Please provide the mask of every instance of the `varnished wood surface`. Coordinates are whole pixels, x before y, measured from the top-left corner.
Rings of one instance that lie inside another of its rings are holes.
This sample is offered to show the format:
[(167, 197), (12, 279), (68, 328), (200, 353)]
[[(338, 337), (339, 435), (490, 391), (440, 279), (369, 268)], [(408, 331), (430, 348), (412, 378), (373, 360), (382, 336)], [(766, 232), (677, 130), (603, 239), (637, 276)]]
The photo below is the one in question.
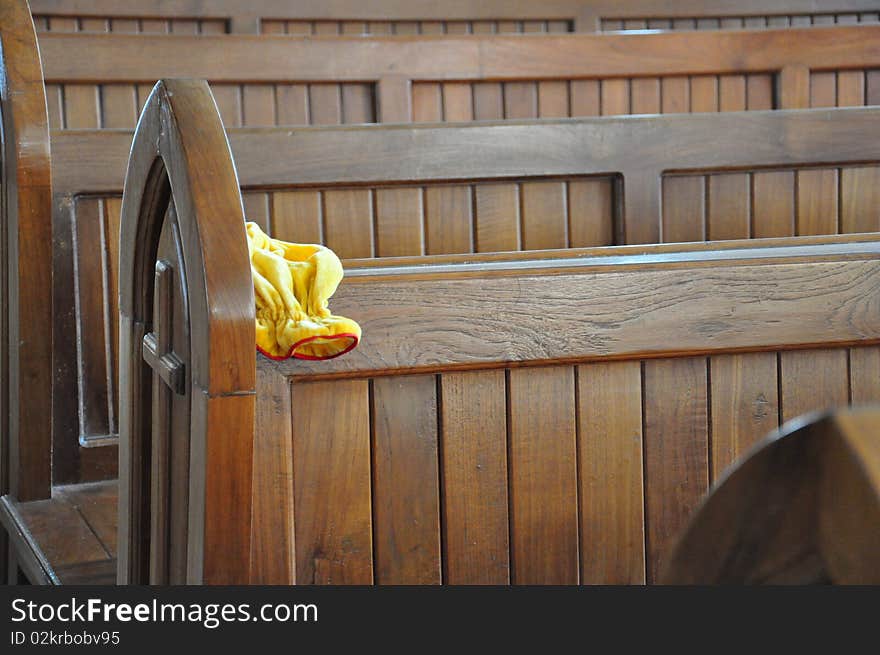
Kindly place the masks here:
[(799, 418), (758, 443), (748, 456), (724, 478), (696, 512), (667, 565), (663, 578), (666, 583), (689, 584), (739, 584), (827, 582), (849, 584), (877, 584), (880, 565), (877, 545), (880, 541), (880, 416), (876, 405)]
[(880, 60), (877, 36), (880, 26), (865, 25), (855, 29), (844, 26), (815, 30), (785, 30), (550, 36), (539, 39), (525, 39), (514, 36), (426, 37), (396, 37), (392, 39), (350, 39), (331, 37), (304, 40), (241, 36), (165, 36), (110, 34), (90, 35), (42, 34), (40, 44), (47, 83), (148, 82), (165, 76), (205, 78), (212, 82), (267, 81), (377, 81), (385, 75), (396, 75), (411, 80), (497, 80), (643, 76), (684, 75), (779, 71), (788, 65), (827, 69), (876, 66)]

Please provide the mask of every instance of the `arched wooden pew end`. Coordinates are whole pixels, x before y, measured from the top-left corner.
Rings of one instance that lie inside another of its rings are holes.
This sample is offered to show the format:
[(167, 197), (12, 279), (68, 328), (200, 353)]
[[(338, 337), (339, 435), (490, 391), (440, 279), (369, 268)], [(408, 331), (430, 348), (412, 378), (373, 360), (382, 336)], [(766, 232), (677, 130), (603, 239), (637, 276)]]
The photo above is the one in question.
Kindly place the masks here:
[(880, 406), (870, 406), (802, 417), (788, 423), (760, 443), (723, 478), (694, 515), (667, 567), (661, 581), (671, 584), (800, 584), (805, 583), (880, 584)]

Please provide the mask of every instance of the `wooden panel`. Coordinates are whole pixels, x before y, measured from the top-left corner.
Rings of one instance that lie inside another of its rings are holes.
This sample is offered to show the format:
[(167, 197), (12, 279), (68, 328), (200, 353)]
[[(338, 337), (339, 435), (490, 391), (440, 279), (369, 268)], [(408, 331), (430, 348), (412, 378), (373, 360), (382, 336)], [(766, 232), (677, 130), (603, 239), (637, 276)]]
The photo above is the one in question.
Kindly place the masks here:
[(848, 386), (847, 353), (846, 349), (825, 349), (819, 350), (782, 352), (780, 356), (780, 382), (781, 396), (780, 400), (782, 421), (788, 421), (803, 414), (847, 405), (849, 400)]
[(275, 109), (275, 91), (272, 85), (264, 84), (244, 84), (242, 88), (243, 125), (251, 127), (275, 125), (277, 121)]
[(269, 217), (269, 207), (267, 194), (263, 192), (247, 192), (242, 194), (245, 220), (256, 222), (263, 231), (270, 235), (271, 227)]
[[(109, 559), (109, 555), (81, 515), (71, 504), (59, 497), (58, 499), (28, 502), (17, 506), (19, 512), (34, 538), (40, 545), (47, 560), (55, 567)], [(59, 540), (58, 535), (65, 536)]]
[(136, 91), (135, 87), (128, 85), (104, 85), (102, 89), (102, 118), (101, 127), (106, 128), (132, 128), (136, 125), (138, 114)]
[(340, 25), (338, 21), (315, 21), (313, 24), (313, 33), (317, 35), (338, 35), (340, 30)]
[(369, 190), (337, 190), (324, 192), (324, 227), (325, 245), (333, 249), (341, 259), (373, 257), (373, 216), (371, 194)]
[(513, 584), (577, 584), (579, 580), (575, 400), (574, 375), (571, 367), (560, 366), (546, 368), (512, 369), (509, 373), (509, 435), (510, 499)]
[(735, 174), (718, 174), (708, 176), (708, 195), (706, 206), (707, 239), (713, 241), (731, 239), (749, 238), (750, 228), (750, 179), (748, 174), (739, 173)]
[(520, 249), (519, 187), (515, 184), (487, 184), (476, 187), (476, 252), (487, 252), (515, 251)]
[(425, 252), (430, 255), (437, 254), (472, 252), (474, 248), (473, 239), (474, 222), (473, 217), (473, 195), (470, 186), (436, 186), (425, 189)]
[(797, 172), (797, 206), (796, 227), (798, 236), (836, 234), (838, 230), (838, 177), (836, 169), (827, 170), (803, 170)]
[(279, 125), (309, 125), (309, 107), (308, 86), (299, 84), (281, 84), (276, 86), (277, 108), (277, 121)]
[(478, 82), (473, 85), (474, 120), (496, 120), (504, 118), (504, 111), (502, 87), (500, 83), (494, 82)]
[(65, 129), (79, 129), (98, 128), (100, 124), (98, 90), (95, 85), (87, 84), (67, 84), (64, 88)]
[(375, 528), (375, 580), (377, 584), (437, 584), (441, 583), (436, 380), (434, 376), (379, 377), (373, 381), (374, 461), (373, 501)]
[(396, 256), (419, 255), (424, 254), (422, 192), (421, 188), (401, 188), (397, 189), (376, 189), (376, 256), (383, 257)]
[(118, 430), (116, 418), (118, 402), (118, 367), (119, 363), (118, 352), (119, 335), (118, 331), (119, 323), (118, 295), (121, 198), (108, 198), (103, 202), (102, 218), (102, 231), (104, 258), (104, 270), (106, 289), (106, 299), (108, 351), (108, 376), (110, 383), (110, 396), (113, 400), (110, 421), (110, 433), (115, 434)]
[(769, 110), (774, 108), (773, 93), (773, 75), (751, 74), (747, 76), (747, 108), (750, 110)]
[(77, 509), (109, 555), (115, 558), (117, 550), (117, 527), (118, 517), (117, 504), (118, 490), (116, 481), (74, 485), (58, 486), (53, 489), (53, 496), (68, 503)]
[(742, 111), (746, 109), (746, 81), (744, 75), (721, 75), (719, 78), (719, 105), (720, 111)]
[(689, 82), (687, 77), (679, 77), (671, 76), (662, 78), (661, 83), (661, 94), (662, 102), (661, 109), (662, 113), (686, 113), (690, 111)]
[(644, 436), (646, 492), (648, 569), (647, 582), (654, 582), (677, 537), (708, 488), (708, 440), (706, 359), (701, 358), (647, 360), (644, 365), (644, 394), (645, 429)]
[(570, 115), (569, 100), (568, 83), (564, 81), (542, 81), (538, 83), (538, 113), (540, 118), (568, 117)]
[(300, 584), (369, 584), (373, 583), (372, 558), (369, 397), (368, 382), (364, 380), (341, 381), (294, 384), (292, 390), (293, 427), (292, 431), (294, 471), (296, 578)]
[(880, 104), (880, 70), (873, 70), (866, 72), (866, 92), (865, 105), (876, 105)]
[(593, 180), (575, 180), (568, 183), (569, 197), (568, 207), (569, 213), (569, 248), (609, 245), (614, 245), (615, 224), (613, 188), (611, 180), (595, 179)]
[(598, 80), (575, 80), (570, 83), (571, 105), (571, 117), (599, 116), (601, 111), (600, 102), (600, 84)]
[(312, 125), (333, 125), (342, 123), (340, 88), (338, 84), (310, 84), (309, 89), (310, 111), (310, 120)]
[(625, 79), (606, 79), (601, 81), (601, 115), (624, 115), (630, 113), (629, 92), (629, 82)]
[(714, 76), (708, 75), (694, 76), (690, 81), (691, 112), (718, 112), (718, 79)]
[(850, 363), (850, 390), (851, 402), (855, 404), (880, 402), (880, 347), (870, 347), (852, 348), (849, 353)]
[(564, 248), (568, 246), (567, 229), (566, 185), (562, 182), (525, 182), (521, 185), (522, 203), (521, 215), (523, 240), (522, 247), (526, 250), (537, 250), (559, 248)]
[(705, 182), (703, 176), (673, 176), (664, 178), (662, 185), (663, 197), (662, 220), (662, 241), (666, 243), (677, 242), (700, 241), (705, 239), (704, 217), (705, 213)]
[(534, 118), (538, 117), (537, 104), (537, 86), (535, 82), (508, 82), (504, 84), (504, 117), (508, 119), (513, 119)]
[(880, 168), (874, 167), (843, 168), (840, 173), (840, 186), (841, 202), (840, 229), (841, 233), (873, 232), (880, 231)]
[(376, 122), (375, 111), (375, 104), (372, 85), (368, 84), (347, 83), (342, 85), (343, 124), (359, 124)]
[(441, 423), (443, 427), (441, 456), (443, 487), (445, 582), (449, 584), (507, 584), (509, 580), (509, 549), (505, 373), (499, 370), (461, 373), (444, 373), (441, 378)]
[(777, 353), (754, 353), (713, 356), (710, 361), (711, 397), (711, 481), (717, 481), (722, 473), (737, 460), (755, 443), (777, 427), (778, 419)]
[(643, 488), (641, 366), (639, 362), (594, 363), (578, 367), (578, 427), (582, 584), (642, 584), (645, 580), (644, 507)]
[(456, 82), (444, 83), (442, 88), (443, 106), (443, 120), (448, 122), (467, 121), (473, 120), (473, 104), (472, 89), (470, 83)]
[(58, 84), (45, 84), (49, 125), (50, 130), (62, 129), (64, 120), (63, 111), (62, 86)]
[(321, 212), (321, 196), (319, 191), (306, 191), (276, 192), (272, 194), (272, 236), (282, 240), (297, 243), (312, 243), (319, 244), (323, 242)]
[(863, 71), (841, 71), (837, 73), (837, 106), (843, 107), (854, 106), (863, 106), (865, 103), (865, 75)]
[(656, 114), (660, 113), (661, 106), (660, 99), (660, 82), (659, 78), (637, 78), (630, 81), (631, 91), (631, 114)]
[(833, 72), (815, 72), (810, 74), (810, 107), (833, 107), (837, 105), (836, 90), (836, 74)]
[(443, 109), (441, 87), (439, 83), (428, 83), (420, 82), (412, 85), (412, 102), (413, 118), (414, 122), (438, 122), (443, 120)]
[(171, 19), (170, 22), (171, 33), (178, 34), (197, 34), (199, 31), (198, 21), (190, 19)]
[(752, 176), (752, 204), (753, 218), (752, 235), (757, 238), (793, 236), (795, 232), (794, 210), (795, 206), (795, 173), (791, 171), (756, 172)]
[(168, 21), (163, 19), (141, 19), (141, 32), (146, 33), (168, 33), (170, 28)]
[(225, 127), (237, 127), (242, 125), (242, 108), (241, 91), (238, 85), (222, 85), (214, 84), (211, 88), (219, 111)]

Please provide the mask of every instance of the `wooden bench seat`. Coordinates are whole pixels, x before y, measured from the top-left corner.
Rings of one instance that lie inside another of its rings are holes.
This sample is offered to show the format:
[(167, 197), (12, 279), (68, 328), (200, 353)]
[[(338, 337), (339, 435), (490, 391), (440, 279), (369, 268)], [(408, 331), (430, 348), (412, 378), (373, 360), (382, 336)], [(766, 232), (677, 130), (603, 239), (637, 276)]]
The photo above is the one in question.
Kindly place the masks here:
[(872, 0), (741, 0), (734, 5), (716, 0), (686, 0), (672, 3), (661, 0), (555, 0), (536, 3), (493, 0), (476, 3), (385, 0), (365, 3), (356, 0), (328, 3), (315, 0), (294, 3), (265, 0), (248, 2), (245, 6), (235, 0), (217, 1), (193, 7), (192, 3), (149, 0), (31, 0), (38, 28), (47, 31), (147, 32), (301, 34), (390, 34), (551, 32), (654, 29), (698, 30), (801, 26), (878, 21), (879, 4)]
[(113, 481), (57, 486), (53, 487), (51, 499), (17, 502), (6, 496), (0, 502), (0, 517), (18, 555), (18, 564), (32, 584), (115, 584), (116, 577), (117, 519), (118, 483)]

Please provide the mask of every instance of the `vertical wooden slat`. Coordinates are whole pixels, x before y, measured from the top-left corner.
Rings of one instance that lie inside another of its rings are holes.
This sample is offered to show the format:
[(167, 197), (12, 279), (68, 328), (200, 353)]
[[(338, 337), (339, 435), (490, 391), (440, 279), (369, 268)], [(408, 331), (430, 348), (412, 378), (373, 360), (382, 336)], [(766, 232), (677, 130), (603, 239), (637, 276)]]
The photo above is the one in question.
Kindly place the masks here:
[(605, 79), (601, 81), (601, 115), (625, 115), (630, 113), (629, 86), (629, 81), (625, 79)]
[(376, 256), (383, 257), (396, 256), (419, 255), (424, 254), (422, 192), (421, 188), (399, 188), (395, 189), (380, 189), (376, 191)]
[(362, 21), (341, 21), (340, 33), (344, 35), (362, 35), (367, 34), (367, 25)]
[(683, 529), (708, 487), (708, 439), (706, 359), (696, 357), (692, 358), (647, 360), (644, 365), (644, 421), (645, 479), (647, 519), (648, 569), (647, 582), (654, 582), (679, 533)]
[(672, 176), (663, 178), (662, 239), (664, 243), (695, 241), (703, 241), (705, 237), (705, 188), (704, 177), (699, 175)]
[(631, 107), (630, 109), (632, 114), (659, 114), (661, 109), (660, 104), (660, 82), (659, 78), (652, 78), (638, 78), (634, 79), (630, 82), (631, 88)]
[(699, 75), (691, 78), (690, 83), (691, 112), (718, 112), (718, 78), (713, 75)]
[(582, 584), (642, 584), (645, 578), (641, 365), (636, 361), (591, 364), (578, 367), (578, 408), (579, 470)]
[(445, 582), (449, 584), (507, 584), (509, 580), (509, 551), (505, 372), (496, 370), (460, 373), (444, 373), (441, 378), (442, 467), (444, 524)]
[(470, 23), (467, 21), (448, 21), (446, 24), (446, 34), (466, 34), (470, 33)]
[(410, 80), (404, 76), (394, 75), (389, 75), (381, 77), (375, 88), (376, 92), (378, 112), (377, 120), (382, 123), (393, 122), (410, 122), (413, 116), (412, 105), (412, 92)]
[(719, 78), (719, 110), (723, 112), (732, 111), (742, 111), (746, 109), (746, 80), (744, 75), (721, 75)]
[(778, 77), (778, 108), (785, 109), (799, 109), (811, 107), (811, 76), (809, 68), (803, 65), (788, 65), (783, 67)]
[(440, 551), (438, 448), (436, 382), (433, 375), (376, 378), (373, 383), (373, 440), (374, 483), (373, 492), (375, 578), (376, 584), (437, 584), (441, 582)]
[(49, 125), (49, 129), (62, 129), (64, 125), (62, 90), (62, 85), (58, 84), (46, 84), (45, 87), (48, 113)]
[(521, 189), (522, 197), (522, 209), (521, 213), (523, 241), (522, 246), (524, 250), (537, 250), (559, 248), (565, 248), (568, 242), (567, 233), (567, 224), (566, 187), (565, 183), (549, 181), (547, 182), (524, 182)]
[(686, 113), (690, 112), (689, 82), (687, 77), (672, 76), (662, 78), (661, 83), (661, 109), (662, 113)]
[(712, 356), (710, 360), (711, 399), (711, 443), (712, 481), (717, 481), (723, 472), (736, 461), (755, 443), (777, 427), (778, 417), (777, 353), (750, 353)]
[(176, 34), (198, 34), (199, 29), (197, 20), (189, 19), (170, 19), (170, 32)]
[(207, 20), (203, 19), (199, 21), (199, 34), (227, 34), (227, 28), (226, 21), (221, 19), (213, 20)]
[(309, 84), (310, 122), (314, 125), (335, 125), (342, 123), (340, 88), (338, 84), (330, 83)]
[(49, 31), (56, 32), (74, 32), (78, 31), (78, 20), (74, 17), (53, 16), (48, 18), (48, 23)]
[(755, 172), (752, 177), (752, 236), (756, 238), (793, 236), (795, 232), (794, 212), (795, 208), (795, 173), (791, 171)]
[(579, 578), (575, 400), (573, 368), (562, 366), (543, 368), (513, 369), (509, 371), (509, 438), (510, 498), (513, 584), (578, 584)]
[(65, 124), (66, 129), (81, 129), (98, 128), (100, 124), (98, 87), (91, 84), (66, 84), (64, 88)]
[(853, 404), (872, 403), (880, 402), (880, 347), (874, 346), (872, 347), (860, 347), (850, 349), (850, 380), (851, 400)]
[(226, 84), (215, 84), (210, 87), (213, 94), (225, 127), (238, 127), (242, 125), (242, 106), (240, 89), (238, 85)]
[(83, 17), (79, 21), (79, 31), (83, 32), (98, 33), (104, 33), (109, 31), (109, 21), (104, 18)]
[(866, 90), (865, 105), (880, 105), (880, 70), (872, 70), (866, 72)]
[(107, 312), (108, 364), (108, 375), (110, 387), (110, 396), (113, 400), (114, 407), (111, 407), (110, 426), (111, 433), (116, 433), (118, 429), (116, 419), (117, 414), (115, 405), (118, 405), (118, 367), (119, 319), (118, 302), (119, 242), (121, 207), (121, 198), (107, 198), (103, 204), (103, 229), (105, 277), (107, 292), (106, 306)]
[(441, 86), (439, 83), (430, 82), (421, 82), (412, 84), (412, 100), (413, 122), (439, 122), (443, 120), (443, 108)]
[(375, 100), (373, 94), (373, 88), (372, 84), (348, 83), (343, 83), (342, 90), (343, 123), (352, 124), (372, 123), (376, 122), (375, 111)]
[(538, 116), (537, 107), (537, 86), (535, 82), (509, 82), (504, 84), (504, 117), (510, 119), (535, 118)]
[(744, 173), (710, 175), (706, 213), (706, 221), (707, 239), (712, 241), (730, 239), (741, 239), (748, 238), (750, 234), (750, 182), (749, 175)]
[(304, 383), (292, 385), (292, 432), (294, 472), (296, 579), (300, 584), (369, 584), (373, 583), (371, 506), (369, 393), (367, 380), (339, 380), (341, 381)]
[(169, 22), (164, 19), (141, 19), (141, 32), (146, 33), (165, 33), (169, 32)]
[(503, 94), (501, 83), (493, 82), (478, 82), (473, 84), (474, 120), (496, 120), (504, 118)]
[(321, 199), (319, 191), (303, 190), (304, 191), (276, 192), (272, 194), (272, 223), (273, 237), (286, 241), (298, 243), (311, 243), (320, 244), (323, 240), (321, 225)]
[(394, 26), (394, 33), (398, 35), (414, 35), (419, 34), (419, 23), (414, 21), (399, 21)]
[(734, 17), (730, 17), (726, 18), (720, 18), (720, 29), (741, 29), (745, 26), (742, 18)]
[(705, 31), (706, 30), (716, 30), (720, 28), (720, 24), (719, 19), (713, 18), (700, 18), (696, 20), (696, 29)]
[(473, 201), (471, 187), (463, 186), (440, 186), (428, 187), (425, 192), (425, 253), (429, 255), (472, 252), (474, 247), (473, 240)]
[(569, 246), (573, 248), (594, 246), (613, 245), (615, 230), (614, 202), (612, 181), (605, 179), (572, 180), (568, 185), (569, 191), (568, 211), (569, 215)]
[(871, 167), (842, 168), (840, 175), (840, 188), (841, 202), (840, 233), (876, 232), (880, 231), (880, 168), (873, 166)]
[(837, 74), (834, 72), (813, 72), (810, 76), (810, 107), (833, 107), (837, 105), (837, 99), (836, 86)]
[(464, 82), (449, 82), (443, 84), (442, 88), (443, 108), (443, 120), (447, 122), (464, 122), (473, 120), (473, 101), (470, 83)]
[(476, 186), (476, 252), (516, 251), (520, 249), (520, 225), (519, 190), (517, 184), (488, 184)]
[(601, 110), (600, 103), (600, 84), (599, 80), (575, 80), (570, 83), (571, 105), (571, 117), (577, 117), (596, 116), (600, 115)]
[(136, 125), (138, 114), (136, 90), (132, 85), (124, 84), (110, 84), (102, 86), (102, 119), (101, 124), (103, 128), (132, 128)]
[(338, 35), (340, 30), (340, 25), (338, 21), (315, 21), (313, 27), (313, 33), (316, 35)]
[(568, 83), (564, 81), (542, 81), (538, 83), (538, 109), (539, 117), (543, 118), (566, 117), (570, 116), (569, 101)]
[(798, 236), (811, 235), (826, 235), (838, 233), (838, 177), (836, 168), (822, 170), (802, 170), (797, 172), (797, 211), (796, 224)]
[(370, 190), (356, 189), (354, 190), (334, 190), (324, 192), (324, 235), (326, 245), (335, 251), (341, 259), (373, 257), (373, 214)]
[(842, 107), (853, 107), (865, 105), (865, 75), (863, 71), (841, 71), (837, 73), (837, 106)]
[(277, 121), (279, 125), (309, 125), (309, 107), (308, 86), (300, 84), (280, 84), (276, 86), (277, 108)]
[(746, 81), (747, 109), (752, 110), (768, 110), (774, 108), (773, 101), (773, 76), (768, 74), (749, 74)]
[(392, 24), (389, 22), (372, 21), (368, 23), (368, 33), (377, 35), (386, 34), (393, 34), (393, 29)]
[(288, 34), (301, 35), (308, 35), (313, 34), (313, 25), (311, 21), (286, 21), (286, 30)]
[(806, 413), (844, 406), (848, 404), (848, 388), (847, 353), (846, 349), (828, 349), (784, 352), (780, 354), (781, 396), (782, 420), (787, 421)]
[(267, 194), (263, 192), (247, 192), (242, 194), (245, 218), (258, 224), (262, 230), (268, 234), (271, 232), (269, 207)]
[(258, 127), (272, 126), (277, 124), (277, 120), (275, 108), (275, 90), (271, 84), (244, 84), (242, 92), (243, 118), (243, 126)]

